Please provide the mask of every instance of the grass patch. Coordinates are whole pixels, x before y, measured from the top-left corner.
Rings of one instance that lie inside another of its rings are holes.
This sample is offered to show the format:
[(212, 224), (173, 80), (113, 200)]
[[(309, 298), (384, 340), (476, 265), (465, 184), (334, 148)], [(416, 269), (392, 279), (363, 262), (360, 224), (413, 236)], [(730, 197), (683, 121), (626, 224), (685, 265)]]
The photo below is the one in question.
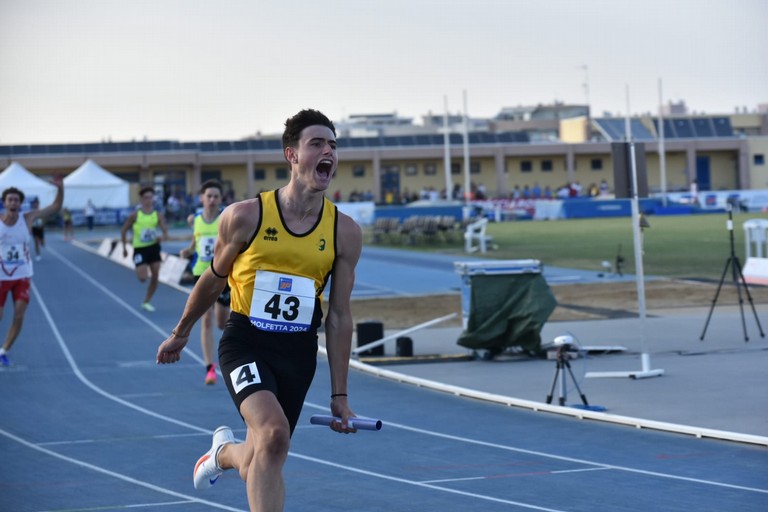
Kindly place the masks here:
[[(628, 217), (544, 221), (530, 221), (490, 223), (487, 231), (499, 248), (485, 254), (490, 259), (538, 259), (545, 265), (601, 271), (602, 260), (614, 262), (620, 246), (625, 261), (624, 272), (635, 273), (635, 265), (632, 220)], [(730, 236), (726, 227), (727, 213), (678, 216), (648, 216), (651, 227), (643, 230), (644, 257), (644, 274), (670, 277), (719, 280), (730, 253)], [(735, 253), (743, 265), (746, 261), (743, 222), (754, 218), (768, 218), (765, 214), (741, 213), (733, 216)], [(404, 247), (420, 250), (463, 253), (463, 241), (451, 243), (425, 243)]]

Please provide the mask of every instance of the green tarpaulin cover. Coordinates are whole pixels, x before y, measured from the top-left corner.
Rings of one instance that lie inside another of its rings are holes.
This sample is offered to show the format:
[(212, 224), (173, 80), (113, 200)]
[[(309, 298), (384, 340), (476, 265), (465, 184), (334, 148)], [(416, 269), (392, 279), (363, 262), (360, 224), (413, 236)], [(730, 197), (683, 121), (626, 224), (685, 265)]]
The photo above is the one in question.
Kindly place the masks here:
[(470, 306), (467, 326), (458, 339), (458, 344), (471, 349), (488, 349), (500, 352), (511, 346), (517, 346), (530, 351), (538, 351), (541, 343), (540, 333), (544, 324), (556, 307), (557, 302), (544, 278), (539, 274), (511, 274), (507, 275), (471, 275), (470, 298)]

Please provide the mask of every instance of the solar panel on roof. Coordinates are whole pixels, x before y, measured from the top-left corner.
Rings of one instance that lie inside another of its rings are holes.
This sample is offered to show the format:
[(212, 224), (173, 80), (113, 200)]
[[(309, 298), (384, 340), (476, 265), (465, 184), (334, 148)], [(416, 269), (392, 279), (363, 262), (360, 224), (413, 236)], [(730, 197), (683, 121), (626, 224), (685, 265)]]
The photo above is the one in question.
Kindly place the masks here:
[(674, 119), (673, 122), (677, 136), (681, 138), (690, 138), (694, 137), (694, 132), (693, 127), (689, 119)]
[(714, 131), (713, 127), (711, 123), (711, 118), (697, 118), (692, 120), (694, 131), (697, 137), (714, 137)]
[(734, 136), (733, 130), (729, 118), (725, 117), (714, 117), (713, 120), (713, 124), (716, 136), (726, 137), (730, 137)]

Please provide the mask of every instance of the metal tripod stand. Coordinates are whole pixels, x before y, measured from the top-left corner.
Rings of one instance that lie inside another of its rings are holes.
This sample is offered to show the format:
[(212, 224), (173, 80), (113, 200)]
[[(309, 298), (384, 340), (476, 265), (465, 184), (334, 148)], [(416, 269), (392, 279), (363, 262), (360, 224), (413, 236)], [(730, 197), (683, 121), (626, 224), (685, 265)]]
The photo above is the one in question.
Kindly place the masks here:
[(730, 255), (726, 262), (725, 266), (709, 311), (700, 340), (704, 340), (708, 325), (718, 298), (726, 276), (730, 266), (732, 273), (732, 281), (736, 288), (745, 342), (749, 341), (746, 325), (741, 288), (743, 286), (747, 298), (750, 304), (761, 337), (765, 337), (750, 293), (742, 271), (742, 267), (738, 258), (735, 254), (734, 241), (732, 211), (732, 206), (727, 204), (728, 217), (727, 226), (730, 236)]
[(546, 403), (551, 404), (556, 384), (559, 378), (560, 384), (559, 405), (565, 405), (567, 397), (566, 384), (566, 369), (570, 377), (580, 396), (584, 406), (589, 406), (586, 396), (582, 392), (574, 376), (569, 362), (567, 356), (569, 345), (561, 345), (558, 349), (556, 356), (556, 369), (551, 389), (546, 398)]

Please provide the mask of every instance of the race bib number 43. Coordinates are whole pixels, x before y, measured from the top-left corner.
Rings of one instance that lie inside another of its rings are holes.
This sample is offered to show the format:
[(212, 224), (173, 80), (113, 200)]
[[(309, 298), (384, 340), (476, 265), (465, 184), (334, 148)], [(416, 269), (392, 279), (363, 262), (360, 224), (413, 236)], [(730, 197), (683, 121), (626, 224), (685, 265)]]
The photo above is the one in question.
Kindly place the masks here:
[(261, 330), (273, 332), (304, 332), (310, 329), (314, 312), (315, 300), (314, 280), (308, 278), (266, 271), (257, 271), (255, 278), (253, 295), (251, 303), (250, 320), (253, 325)]

